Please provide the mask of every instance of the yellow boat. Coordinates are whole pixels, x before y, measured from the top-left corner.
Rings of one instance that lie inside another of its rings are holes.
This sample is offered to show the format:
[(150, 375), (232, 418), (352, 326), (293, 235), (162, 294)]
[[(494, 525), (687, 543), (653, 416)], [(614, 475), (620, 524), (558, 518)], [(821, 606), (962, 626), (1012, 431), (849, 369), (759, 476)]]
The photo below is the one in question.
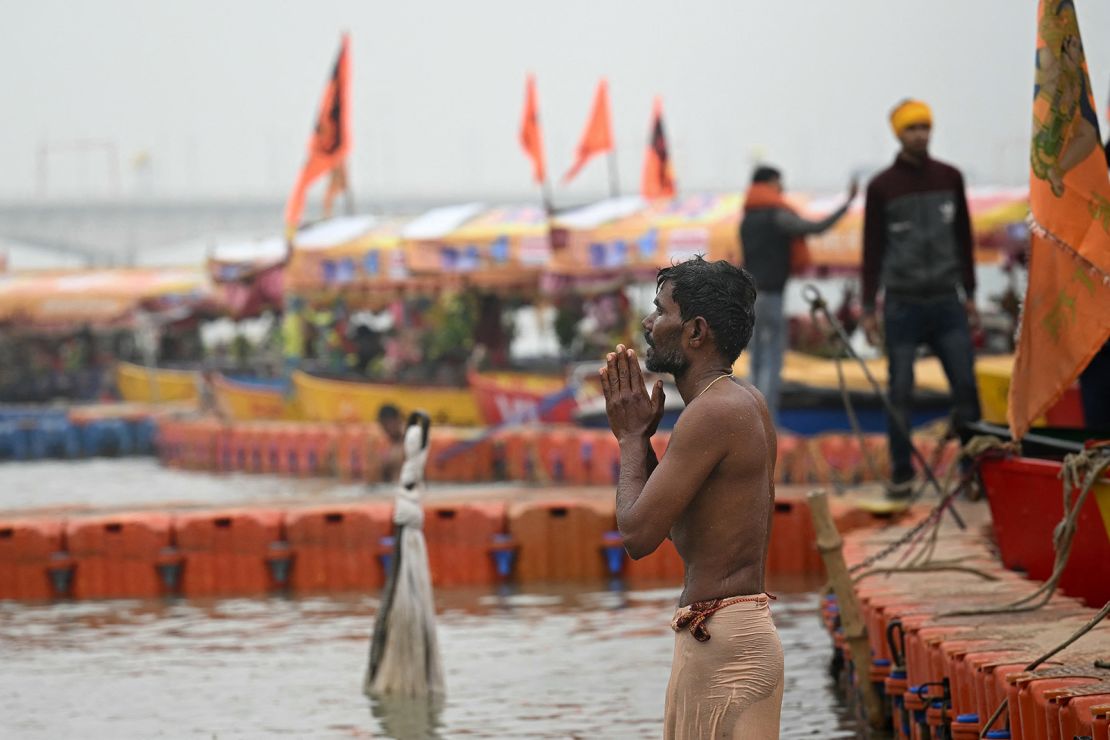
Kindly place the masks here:
[[(980, 394), (980, 398), (983, 420), (990, 423), (1007, 426), (1008, 396), (1012, 373), (1014, 359), (1012, 355), (980, 358), (976, 361), (975, 372)], [(1036, 425), (1041, 426), (1045, 423), (1044, 419), (1039, 419)]]
[(138, 403), (163, 403), (187, 401), (196, 402), (198, 398), (198, 385), (199, 373), (190, 371), (150, 368), (121, 361), (116, 364), (116, 384), (123, 401)]
[[(1006, 426), (1007, 400), (1013, 364), (1013, 355), (977, 356), (974, 369), (981, 404), (983, 421)], [(819, 388), (840, 388), (834, 360), (788, 351), (784, 357), (782, 376), (783, 381)], [(941, 364), (936, 357), (924, 357), (915, 361), (914, 376), (916, 389), (948, 394), (949, 386)], [(858, 362), (846, 358), (842, 363), (846, 386), (849, 390), (869, 392), (871, 386)], [(872, 376), (885, 388), (887, 379), (887, 358), (878, 358), (865, 361)], [(745, 378), (748, 373), (748, 355), (743, 353), (733, 367), (733, 373)], [(1034, 425), (1043, 426), (1047, 423), (1042, 417)]]
[(294, 420), (300, 418), (299, 405), (295, 399), (289, 397), (285, 390), (277, 385), (266, 385), (240, 381), (220, 375), (213, 378), (213, 390), (217, 406), (226, 418), (237, 421), (249, 421), (275, 419)]
[[(783, 357), (782, 382), (822, 388), (837, 389), (839, 384), (835, 360), (809, 355), (795, 351), (787, 351)], [(935, 356), (917, 359), (914, 368), (915, 389), (948, 394), (949, 387), (940, 362)], [(845, 358), (841, 363), (847, 388), (853, 391), (871, 392), (872, 387), (858, 361)], [(882, 387), (886, 388), (887, 372), (887, 358), (878, 358), (864, 361), (869, 371)], [(742, 353), (733, 367), (734, 374), (740, 377), (748, 377), (748, 353)]]
[(297, 370), (292, 377), (298, 403), (303, 419), (311, 421), (333, 422), (376, 421), (380, 408), (388, 403), (397, 407), (403, 415), (417, 409), (425, 410), (436, 424), (458, 426), (477, 426), (483, 423), (478, 407), (469, 388), (452, 388), (343, 381), (316, 377)]

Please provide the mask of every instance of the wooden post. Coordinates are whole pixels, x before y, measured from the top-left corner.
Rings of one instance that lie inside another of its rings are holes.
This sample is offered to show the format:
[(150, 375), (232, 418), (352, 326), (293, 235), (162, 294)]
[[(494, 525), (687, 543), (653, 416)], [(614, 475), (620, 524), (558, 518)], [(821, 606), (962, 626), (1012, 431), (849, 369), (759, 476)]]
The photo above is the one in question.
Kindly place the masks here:
[(807, 496), (816, 534), (816, 544), (822, 558), (838, 603), (841, 626), (850, 649), (857, 685), (870, 725), (877, 729), (882, 727), (884, 719), (880, 698), (871, 681), (871, 653), (867, 635), (867, 630), (853, 586), (852, 580), (843, 556), (842, 541), (828, 507), (827, 494), (823, 491), (813, 491)]

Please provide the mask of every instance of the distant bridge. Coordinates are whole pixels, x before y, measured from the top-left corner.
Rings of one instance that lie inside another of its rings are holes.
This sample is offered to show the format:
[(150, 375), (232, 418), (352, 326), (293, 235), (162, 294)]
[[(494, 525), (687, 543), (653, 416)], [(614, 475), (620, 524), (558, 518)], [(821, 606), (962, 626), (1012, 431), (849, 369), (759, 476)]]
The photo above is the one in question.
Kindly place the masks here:
[(83, 258), (88, 266), (123, 266), (135, 263), (137, 255), (190, 242), (223, 236), (262, 237), (281, 233), (282, 203), (272, 201), (141, 201), (129, 201), (0, 203), (0, 242), (10, 241), (68, 257)]

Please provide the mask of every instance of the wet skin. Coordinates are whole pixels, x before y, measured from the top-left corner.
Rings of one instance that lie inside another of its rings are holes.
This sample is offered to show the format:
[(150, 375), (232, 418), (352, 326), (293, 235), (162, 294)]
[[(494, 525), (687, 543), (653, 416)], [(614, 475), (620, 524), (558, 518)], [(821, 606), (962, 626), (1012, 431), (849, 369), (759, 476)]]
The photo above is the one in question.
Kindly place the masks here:
[(657, 461), (650, 442), (663, 413), (662, 381), (648, 395), (635, 352), (619, 344), (600, 371), (611, 429), (621, 444), (621, 470), (617, 490), (617, 523), (629, 555), (636, 560), (653, 552), (667, 536), (671, 538), (685, 565), (684, 588), (679, 604), (764, 591), (764, 570), (773, 508), (776, 437), (765, 402), (757, 389), (745, 382), (727, 378), (708, 385), (732, 371), (728, 362), (719, 356), (711, 331), (702, 316), (684, 322), (665, 282), (656, 297), (656, 310), (643, 321), (649, 345), (648, 365), (662, 357), (682, 360), (675, 382), (687, 406), (673, 429), (666, 453)]

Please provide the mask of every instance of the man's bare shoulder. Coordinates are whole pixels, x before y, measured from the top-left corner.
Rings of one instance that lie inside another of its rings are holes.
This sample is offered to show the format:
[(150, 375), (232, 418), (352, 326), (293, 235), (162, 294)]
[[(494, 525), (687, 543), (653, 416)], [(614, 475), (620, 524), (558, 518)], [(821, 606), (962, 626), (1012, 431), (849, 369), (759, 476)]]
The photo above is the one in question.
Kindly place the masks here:
[(756, 417), (761, 421), (767, 436), (771, 438), (772, 442), (777, 445), (777, 436), (771, 416), (769, 408), (763, 395), (755, 386), (745, 379), (740, 379), (735, 382), (751, 399)]
[(680, 416), (674, 427), (673, 434), (698, 435), (707, 434), (718, 438), (724, 430), (735, 428), (747, 428), (759, 423), (767, 412), (766, 403), (762, 395), (753, 385), (743, 380), (735, 380), (728, 389), (722, 388), (720, 393), (700, 399), (695, 399)]
[(768, 411), (768, 407), (765, 398), (758, 388), (744, 378), (738, 378), (734, 384), (745, 390), (755, 404), (755, 410), (760, 413)]

